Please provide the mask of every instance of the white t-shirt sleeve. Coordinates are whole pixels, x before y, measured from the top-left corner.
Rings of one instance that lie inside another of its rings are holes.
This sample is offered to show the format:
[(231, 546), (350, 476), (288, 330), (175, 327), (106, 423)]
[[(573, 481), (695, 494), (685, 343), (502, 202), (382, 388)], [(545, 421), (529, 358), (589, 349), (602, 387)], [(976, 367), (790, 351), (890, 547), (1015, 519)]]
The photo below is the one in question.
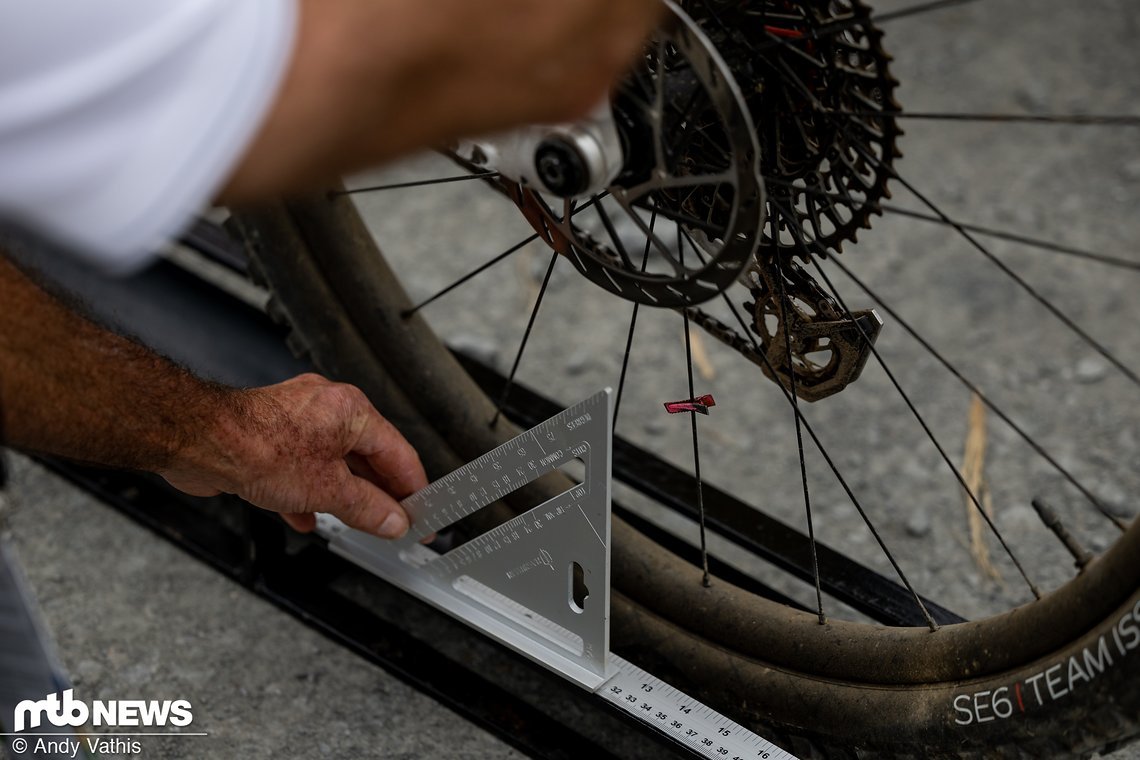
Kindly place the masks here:
[(296, 0), (25, 0), (0, 3), (0, 216), (52, 238), (104, 269), (123, 272), (144, 264), (158, 247), (179, 232), (218, 192), (264, 120), (287, 67), (297, 23)]

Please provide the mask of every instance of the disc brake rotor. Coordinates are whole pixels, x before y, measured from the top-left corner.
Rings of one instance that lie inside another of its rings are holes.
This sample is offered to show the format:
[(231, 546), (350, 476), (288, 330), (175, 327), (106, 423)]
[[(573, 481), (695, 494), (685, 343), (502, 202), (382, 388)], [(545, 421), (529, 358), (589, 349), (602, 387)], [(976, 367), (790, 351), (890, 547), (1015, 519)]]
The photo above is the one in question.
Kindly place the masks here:
[[(697, 24), (681, 9), (669, 3), (673, 17), (647, 48), (643, 60), (615, 92), (613, 108), (626, 157), (624, 169), (604, 193), (582, 200), (554, 199), (520, 185), (511, 194), (531, 223), (549, 244), (569, 259), (585, 278), (624, 299), (662, 307), (682, 307), (709, 300), (730, 286), (751, 262), (763, 227), (765, 203), (756, 132), (744, 98), (729, 67)], [(639, 234), (646, 244), (635, 249), (625, 241)]]

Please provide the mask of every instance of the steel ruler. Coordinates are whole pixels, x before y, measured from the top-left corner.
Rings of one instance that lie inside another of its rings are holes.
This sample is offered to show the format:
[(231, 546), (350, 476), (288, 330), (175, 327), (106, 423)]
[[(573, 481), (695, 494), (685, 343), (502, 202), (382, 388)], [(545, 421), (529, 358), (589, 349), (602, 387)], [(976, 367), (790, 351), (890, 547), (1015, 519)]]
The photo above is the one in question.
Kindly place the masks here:
[[(576, 683), (705, 757), (747, 760), (788, 759), (791, 755), (609, 651), (610, 523), (612, 391), (606, 388), (467, 464), (402, 501), (412, 524), (406, 537), (392, 542), (355, 531), (327, 514), (318, 516), (318, 532), (329, 540), (331, 550)], [(496, 502), (516, 490), (560, 468), (577, 480), (564, 492), (442, 554), (419, 542)]]
[(597, 692), (600, 696), (699, 754), (711, 758), (730, 760), (795, 760), (794, 756), (763, 738), (629, 662), (611, 653), (610, 660), (614, 672), (612, 676)]

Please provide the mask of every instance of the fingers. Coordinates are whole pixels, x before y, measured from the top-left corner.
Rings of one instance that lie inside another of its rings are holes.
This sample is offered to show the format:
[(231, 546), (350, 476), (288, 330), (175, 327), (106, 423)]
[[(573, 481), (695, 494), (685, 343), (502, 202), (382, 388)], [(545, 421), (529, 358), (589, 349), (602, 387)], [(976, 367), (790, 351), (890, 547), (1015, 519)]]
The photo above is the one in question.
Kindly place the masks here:
[(296, 514), (282, 513), (280, 517), (294, 530), (301, 533), (309, 533), (316, 529), (316, 518), (314, 514), (310, 513)]
[(255, 391), (274, 402), (265, 406), (259, 424), (242, 428), (253, 443), (239, 449), (235, 492), (256, 505), (282, 513), (288, 525), (306, 533), (316, 528), (314, 513), (329, 513), (353, 528), (386, 538), (398, 538), (408, 531), (409, 519), (397, 501), (428, 484), (417, 453), (398, 431), (382, 417), (358, 388), (309, 374)]
[(281, 517), (292, 529), (302, 533), (312, 532), (316, 527), (316, 511), (333, 515), (350, 527), (387, 539), (398, 538), (405, 534), (409, 526), (407, 516), (395, 500), (364, 478), (346, 471), (336, 475), (337, 486), (320, 495), (311, 512), (296, 513), (282, 512)]
[(167, 471), (160, 474), (170, 485), (189, 496), (200, 497), (213, 497), (222, 494), (220, 489), (210, 484), (203, 482), (200, 477), (188, 476), (178, 472)]
[[(353, 474), (381, 487), (380, 479), (366, 459), (358, 454), (351, 453), (345, 457), (350, 470)], [(421, 544), (427, 545), (433, 542), (437, 536), (435, 532), (419, 540)]]
[(370, 474), (369, 479), (393, 497), (401, 499), (428, 485), (428, 480), (419, 456), (399, 431), (373, 408), (361, 392), (358, 413), (364, 418), (358, 434), (346, 456), (354, 463), (359, 464), (360, 460), (367, 464)]
[(348, 472), (346, 467), (336, 506), (331, 507), (328, 511), (350, 527), (384, 538), (393, 539), (401, 537), (407, 532), (409, 525), (407, 516), (394, 498), (367, 481)]

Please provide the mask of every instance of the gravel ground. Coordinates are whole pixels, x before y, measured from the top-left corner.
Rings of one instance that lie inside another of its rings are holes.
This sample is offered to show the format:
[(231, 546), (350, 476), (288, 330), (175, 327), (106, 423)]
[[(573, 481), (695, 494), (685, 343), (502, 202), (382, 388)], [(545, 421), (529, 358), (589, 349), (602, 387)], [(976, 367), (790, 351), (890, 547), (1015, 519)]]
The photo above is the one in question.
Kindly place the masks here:
[[(74, 495), (53, 491), (42, 505), (16, 513), (11, 525), (72, 671), (110, 693), (162, 682), (198, 687), (238, 717), (218, 723), (228, 756), (262, 756), (285, 740), (289, 721), (275, 727), (251, 714), (303, 714), (353, 727), (376, 720), (393, 703), (435, 715), (417, 696), (172, 552), (104, 510), (80, 505)], [(843, 254), (843, 260), (1119, 517), (1134, 517), (1140, 477), (1140, 410), (1134, 384), (950, 229), (887, 215)], [(1140, 86), (1140, 12), (1128, 1), (992, 0), (889, 25), (886, 39), (903, 106), (914, 111), (1025, 113), (1136, 113)], [(909, 120), (897, 169), (951, 217), (1140, 261), (1140, 149), (1134, 129), (1016, 124), (966, 124)], [(843, 393), (804, 410), (911, 580), (922, 593), (971, 618), (1026, 602), (1031, 595), (994, 538), (984, 538), (998, 577), (984, 573), (971, 554), (965, 502), (952, 475), (906, 410), (882, 368), (872, 360), (860, 381)], [(710, 480), (802, 528), (805, 514), (792, 417), (775, 384), (707, 336), (707, 371), (698, 374), (698, 393), (714, 393), (719, 404), (701, 424), (703, 473)], [(413, 296), (426, 296), (530, 233), (516, 211), (490, 193), (463, 184), (361, 197), (360, 206)], [(1045, 496), (1088, 549), (1099, 552), (1111, 543), (1115, 530), (1052, 468), (992, 414), (987, 422), (985, 474), (997, 524), (1039, 587), (1054, 588), (1070, 576), (1072, 563), (1033, 513), (1031, 499)], [(556, 269), (520, 369), (519, 381), (569, 402), (617, 381), (631, 308), (582, 280), (563, 263)], [(1137, 273), (983, 238), (986, 247), (1131, 367), (1140, 367)], [(534, 245), (424, 311), (454, 346), (509, 370), (550, 255)], [(692, 455), (687, 421), (662, 414), (661, 402), (687, 396), (680, 316), (642, 309), (617, 432), (688, 468)], [(957, 465), (962, 461), (971, 396), (880, 309), (885, 321), (879, 350)], [(809, 446), (807, 464), (815, 528), (821, 540), (886, 573), (890, 566), (822, 460)], [(414, 180), (455, 173), (438, 158), (422, 157), (362, 178), (361, 182)], [(319, 662), (335, 662), (349, 682), (309, 677), (303, 697), (292, 685)], [(852, 308), (870, 308), (875, 302), (832, 268), (829, 272)], [(17, 483), (34, 503), (48, 476), (22, 466)], [(486, 741), (449, 717), (433, 722), (441, 737), (454, 727), (462, 744)], [(811, 591), (745, 562), (747, 568), (808, 602)], [(200, 622), (202, 632), (175, 634), (168, 620), (183, 613)], [(473, 756), (507, 756), (507, 749), (491, 742), (471, 744)], [(895, 203), (921, 211), (920, 201), (895, 185)], [(372, 695), (343, 715), (343, 691)], [(266, 636), (266, 646), (235, 656), (233, 645)], [(360, 751), (351, 743), (332, 743), (333, 757)], [(313, 737), (297, 754), (316, 755), (324, 747)], [(911, 4), (908, 0), (876, 3), (882, 11)], [(393, 747), (393, 755), (426, 756), (411, 748)], [(184, 591), (186, 573), (202, 593)], [(122, 562), (105, 563), (109, 546)], [(678, 526), (695, 541), (695, 526)]]

